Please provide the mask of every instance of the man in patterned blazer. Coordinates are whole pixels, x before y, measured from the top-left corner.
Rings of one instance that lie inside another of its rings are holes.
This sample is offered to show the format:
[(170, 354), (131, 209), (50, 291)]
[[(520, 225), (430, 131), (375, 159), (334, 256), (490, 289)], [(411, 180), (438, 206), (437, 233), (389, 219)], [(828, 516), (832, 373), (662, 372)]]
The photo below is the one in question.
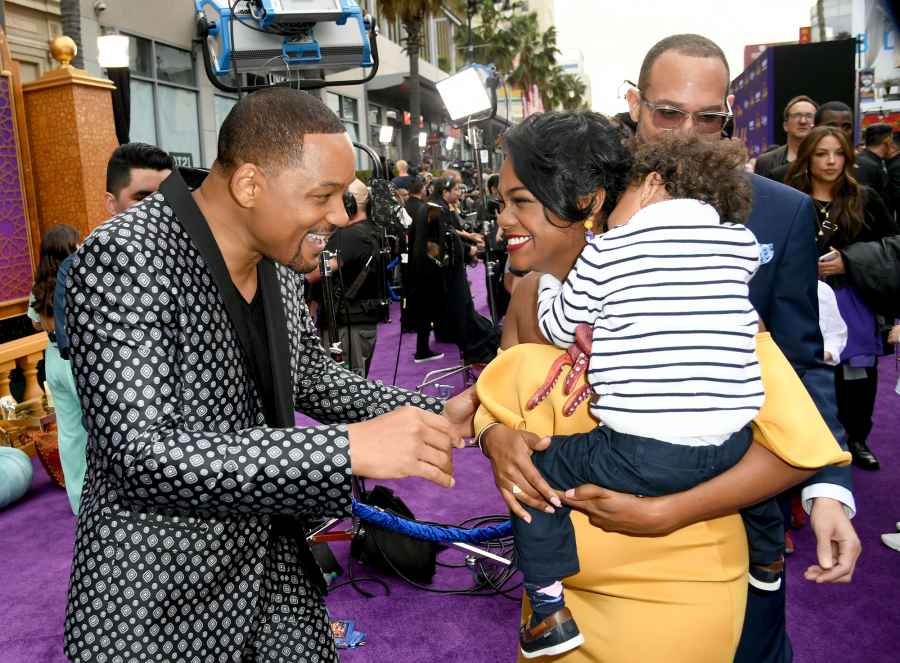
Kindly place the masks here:
[[(337, 661), (322, 599), (323, 581), (303, 537), (302, 518), (349, 514), (352, 474), (376, 478), (423, 477), (445, 487), (453, 486), (451, 451), (470, 430), (475, 398), (468, 392), (445, 403), (362, 379), (327, 359), (303, 302), (303, 274), (313, 269), (332, 229), (347, 223), (341, 196), (354, 177), (354, 152), (341, 122), (319, 99), (291, 89), (268, 89), (241, 99), (221, 126), (217, 158), (206, 181), (192, 194), (176, 171), (155, 194), (96, 229), (80, 248), (70, 274), (66, 311), (73, 364), (89, 437), (87, 477), (77, 533), (65, 628), (65, 653), (74, 661)], [(323, 422), (321, 427), (295, 427), (295, 408)]]

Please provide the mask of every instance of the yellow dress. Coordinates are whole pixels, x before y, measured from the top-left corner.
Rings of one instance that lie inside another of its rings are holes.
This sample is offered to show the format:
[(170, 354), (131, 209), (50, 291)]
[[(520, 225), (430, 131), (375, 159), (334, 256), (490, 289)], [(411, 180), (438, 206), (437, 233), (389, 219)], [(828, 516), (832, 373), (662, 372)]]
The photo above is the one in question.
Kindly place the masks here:
[[(730, 663), (739, 642), (746, 602), (748, 557), (745, 529), (738, 514), (697, 523), (662, 537), (637, 537), (608, 532), (590, 525), (585, 515), (572, 511), (581, 568), (580, 574), (565, 579), (566, 601), (586, 639), (584, 645), (564, 655), (547, 659), (572, 663), (602, 662), (607, 663)], [(598, 423), (589, 415), (587, 402), (581, 404), (571, 417), (562, 416), (562, 378), (555, 384), (550, 396), (530, 411), (524, 405), (547, 375), (550, 365), (564, 352), (549, 345), (522, 344), (505, 351), (485, 368), (476, 386), (481, 404), (476, 420), (476, 431), (493, 421), (540, 435), (581, 433), (590, 430)], [(846, 465), (851, 457), (840, 449), (797, 376), (768, 333), (757, 335), (757, 349), (767, 398), (755, 422), (754, 438), (791, 465), (803, 468), (818, 468), (830, 464)], [(523, 602), (523, 615), (529, 611)]]

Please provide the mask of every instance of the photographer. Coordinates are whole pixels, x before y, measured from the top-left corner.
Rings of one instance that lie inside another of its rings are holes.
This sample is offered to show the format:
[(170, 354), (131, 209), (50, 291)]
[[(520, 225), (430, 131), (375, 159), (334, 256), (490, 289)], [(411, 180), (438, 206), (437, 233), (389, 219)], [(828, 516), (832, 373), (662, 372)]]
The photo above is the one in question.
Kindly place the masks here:
[(334, 318), (345, 364), (354, 372), (364, 377), (368, 374), (377, 338), (377, 324), (385, 319), (385, 305), (379, 279), (385, 279), (379, 254), (380, 246), (379, 231), (369, 217), (371, 210), (369, 193), (365, 184), (357, 179), (350, 186), (345, 196), (345, 206), (349, 219), (348, 225), (337, 230), (328, 241), (325, 251), (336, 252), (337, 258), (332, 258), (329, 267), (334, 270), (332, 277), (334, 295), (332, 303), (325, 296), (320, 299), (319, 323), (323, 345), (326, 349), (337, 340), (331, 337), (329, 322)]

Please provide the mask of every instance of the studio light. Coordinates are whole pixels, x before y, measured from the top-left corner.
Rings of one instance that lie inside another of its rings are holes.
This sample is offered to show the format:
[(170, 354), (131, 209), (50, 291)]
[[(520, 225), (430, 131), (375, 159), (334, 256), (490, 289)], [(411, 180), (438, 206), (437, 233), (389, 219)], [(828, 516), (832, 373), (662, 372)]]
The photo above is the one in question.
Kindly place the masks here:
[(379, 142), (385, 145), (390, 144), (393, 139), (393, 133), (394, 129), (392, 125), (386, 125), (381, 125), (379, 132)]
[(453, 136), (447, 136), (445, 140), (445, 144), (446, 148), (448, 151), (452, 150), (455, 144), (455, 140)]
[(101, 67), (106, 69), (115, 68), (125, 68), (129, 67), (129, 37), (125, 35), (112, 34), (97, 36), (98, 58), (98, 62)]
[(472, 65), (455, 74), (435, 84), (451, 119), (455, 121), (492, 110), (492, 102), (488, 84), (488, 79), (491, 73), (490, 68), (482, 65)]
[(427, 145), (428, 134), (424, 131), (419, 133), (418, 139), (418, 143), (419, 147), (424, 149)]

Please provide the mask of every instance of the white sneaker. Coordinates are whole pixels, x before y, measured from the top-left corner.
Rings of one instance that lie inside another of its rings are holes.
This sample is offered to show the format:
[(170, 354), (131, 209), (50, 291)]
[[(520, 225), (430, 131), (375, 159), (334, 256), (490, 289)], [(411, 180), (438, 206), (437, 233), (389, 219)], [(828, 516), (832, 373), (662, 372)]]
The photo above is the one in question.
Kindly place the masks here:
[(900, 552), (900, 533), (891, 533), (887, 534), (882, 534), (881, 538), (884, 544), (890, 548), (899, 552)]

